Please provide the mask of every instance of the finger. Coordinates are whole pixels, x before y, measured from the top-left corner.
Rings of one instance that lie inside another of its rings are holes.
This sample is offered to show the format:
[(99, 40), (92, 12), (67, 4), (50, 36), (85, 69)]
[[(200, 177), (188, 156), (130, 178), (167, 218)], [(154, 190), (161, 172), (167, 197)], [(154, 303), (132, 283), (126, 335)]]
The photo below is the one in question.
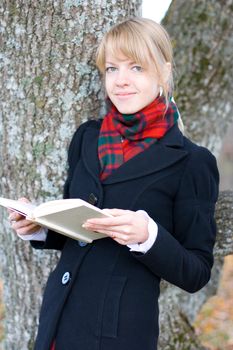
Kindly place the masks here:
[(131, 242), (127, 243), (124, 241), (118, 238), (114, 238), (114, 241), (121, 245), (133, 244)]
[(32, 225), (34, 226), (38, 226), (36, 224), (31, 221), (25, 219), (21, 219), (21, 220), (12, 221), (12, 228), (15, 230), (21, 229), (21, 228), (25, 227), (25, 228)]
[(133, 237), (123, 234), (124, 233), (109, 230), (102, 229), (100, 230), (95, 230), (95, 232), (100, 233), (106, 234), (106, 235), (115, 240), (119, 240), (120, 243), (125, 245), (127, 244), (134, 243), (134, 241)]
[(133, 242), (132, 240), (132, 242), (129, 240), (123, 239), (117, 236), (113, 236), (112, 239), (119, 244), (124, 245), (132, 244)]
[(21, 215), (18, 213), (14, 211), (11, 211), (10, 216), (9, 214), (8, 218), (11, 222), (14, 221), (18, 221), (26, 218), (24, 217), (26, 216)]
[(24, 235), (28, 235), (32, 234), (36, 232), (40, 229), (40, 226), (36, 225), (32, 223), (33, 224), (31, 224), (26, 227), (21, 228), (16, 231), (18, 233), (16, 234)]
[(87, 223), (83, 224), (83, 227), (89, 230), (96, 231), (103, 231), (103, 230), (107, 232), (109, 231), (110, 232), (121, 233), (127, 235), (131, 235), (133, 232), (133, 228), (129, 225), (123, 225), (125, 224), (120, 225), (116, 225), (110, 226), (112, 225), (108, 225), (92, 224)]
[[(141, 212), (137, 212), (127, 211), (127, 214), (119, 216), (114, 217), (97, 219), (93, 219), (87, 220), (83, 226), (84, 227), (90, 230), (101, 232), (115, 232), (123, 235), (119, 238), (128, 243), (132, 243), (143, 242), (148, 238), (148, 223), (149, 219)], [(126, 213), (126, 211), (123, 212)]]
[(116, 234), (122, 235), (122, 239), (124, 239), (132, 235), (133, 233), (133, 231), (131, 227), (129, 226), (111, 226), (113, 227), (109, 226), (111, 227), (104, 227), (98, 228), (96, 229), (103, 230), (104, 230), (112, 232)]
[(132, 214), (128, 214), (124, 215), (112, 217), (104, 218), (95, 218), (89, 219), (83, 224), (86, 225), (90, 225), (109, 226), (117, 226), (129, 224), (129, 225), (133, 223), (133, 218)]

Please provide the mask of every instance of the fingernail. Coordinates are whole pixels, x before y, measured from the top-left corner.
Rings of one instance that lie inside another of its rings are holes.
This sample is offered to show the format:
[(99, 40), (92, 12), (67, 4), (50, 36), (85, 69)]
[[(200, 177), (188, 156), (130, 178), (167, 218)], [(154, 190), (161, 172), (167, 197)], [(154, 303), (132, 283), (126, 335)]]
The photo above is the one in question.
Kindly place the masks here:
[(89, 226), (93, 224), (92, 220), (88, 220), (85, 222), (86, 223), (84, 224)]

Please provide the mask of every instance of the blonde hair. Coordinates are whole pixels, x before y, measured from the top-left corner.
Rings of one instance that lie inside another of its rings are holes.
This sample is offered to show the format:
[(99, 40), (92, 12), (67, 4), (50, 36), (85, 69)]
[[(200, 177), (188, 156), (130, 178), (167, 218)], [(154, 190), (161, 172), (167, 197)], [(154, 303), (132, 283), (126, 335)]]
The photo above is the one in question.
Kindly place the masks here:
[[(160, 87), (161, 87), (167, 103), (169, 102), (169, 98), (172, 94), (173, 88), (173, 76), (172, 72), (173, 62), (173, 57), (171, 41), (167, 32), (163, 26), (149, 19), (141, 18), (133, 18), (127, 20), (112, 27), (104, 36), (98, 48), (96, 58), (96, 64), (101, 73), (105, 73), (105, 67), (106, 49), (110, 50), (110, 51), (116, 58), (120, 53), (145, 67), (154, 66), (156, 75), (157, 75)], [(171, 63), (171, 70), (169, 74), (165, 74), (164, 70), (167, 62)], [(163, 79), (165, 75), (167, 79)]]

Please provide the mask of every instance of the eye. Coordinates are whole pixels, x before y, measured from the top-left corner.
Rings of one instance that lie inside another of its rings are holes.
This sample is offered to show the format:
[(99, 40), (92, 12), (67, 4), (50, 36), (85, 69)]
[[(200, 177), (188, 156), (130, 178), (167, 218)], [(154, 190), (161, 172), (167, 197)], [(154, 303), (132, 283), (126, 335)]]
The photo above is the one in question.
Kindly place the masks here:
[(109, 66), (105, 68), (105, 72), (107, 73), (111, 73), (116, 71), (117, 69), (118, 68), (111, 66)]
[(142, 72), (143, 71), (143, 67), (142, 67), (139, 65), (134, 65), (134, 67), (133, 65), (131, 69), (136, 72)]

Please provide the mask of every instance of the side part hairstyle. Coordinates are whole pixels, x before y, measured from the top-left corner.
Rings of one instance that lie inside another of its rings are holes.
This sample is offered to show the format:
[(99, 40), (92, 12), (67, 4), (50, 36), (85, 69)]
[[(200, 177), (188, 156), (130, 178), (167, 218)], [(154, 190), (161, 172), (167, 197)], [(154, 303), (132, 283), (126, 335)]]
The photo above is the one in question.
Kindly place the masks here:
[[(135, 17), (124, 21), (112, 27), (103, 37), (97, 50), (96, 59), (96, 65), (100, 72), (104, 75), (105, 73), (106, 53), (106, 49), (110, 50), (111, 54), (117, 58), (120, 53), (137, 63), (138, 63), (143, 67), (154, 66), (155, 74), (158, 78), (158, 82), (161, 88), (166, 101), (167, 107), (170, 99), (172, 97), (174, 84), (173, 83), (173, 53), (171, 41), (169, 35), (163, 26), (152, 20), (144, 18), (139, 18)], [(178, 125), (182, 133), (184, 133), (184, 126), (180, 115), (179, 117)], [(169, 71), (167, 63), (169, 63)]]
[[(168, 104), (169, 98), (172, 94), (173, 88), (173, 76), (172, 72), (173, 64), (173, 57), (171, 41), (167, 32), (163, 26), (149, 19), (143, 18), (133, 18), (122, 22), (112, 27), (104, 36), (97, 51), (96, 64), (101, 73), (105, 73), (105, 66), (106, 48), (110, 51), (113, 56), (118, 57), (119, 53), (120, 53), (137, 63), (138, 63), (143, 67), (154, 66), (155, 74), (158, 78), (158, 81)], [(170, 63), (171, 68), (169, 72), (165, 72), (166, 63)]]

